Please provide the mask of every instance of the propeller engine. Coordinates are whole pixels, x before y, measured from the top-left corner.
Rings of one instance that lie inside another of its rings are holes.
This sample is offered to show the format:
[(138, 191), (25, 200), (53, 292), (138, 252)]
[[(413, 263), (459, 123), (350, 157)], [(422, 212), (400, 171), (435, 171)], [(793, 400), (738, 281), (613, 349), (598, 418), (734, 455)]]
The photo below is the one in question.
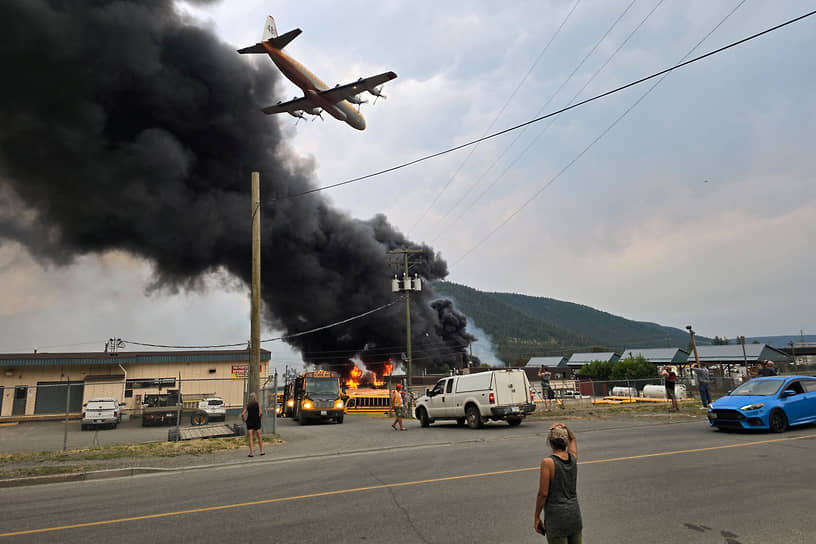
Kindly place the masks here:
[(286, 112), (290, 114), (290, 115), (299, 119), (304, 119), (304, 111), (300, 110), (293, 110), (293, 111)]
[(368, 89), (368, 91), (371, 95), (375, 96), (374, 104), (375, 104), (377, 99), (379, 98), (386, 99), (387, 97), (381, 93), (381, 91), (383, 87), (381, 84), (379, 87), (375, 87)]

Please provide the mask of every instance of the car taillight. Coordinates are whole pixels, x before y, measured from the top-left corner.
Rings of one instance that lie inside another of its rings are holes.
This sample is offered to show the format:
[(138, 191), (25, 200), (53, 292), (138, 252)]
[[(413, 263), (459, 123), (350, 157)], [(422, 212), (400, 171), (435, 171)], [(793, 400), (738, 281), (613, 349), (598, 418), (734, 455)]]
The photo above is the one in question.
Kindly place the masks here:
[(495, 394), (491, 392), (489, 395), (489, 403), (493, 404), (494, 402), (495, 404)]
[(118, 417), (118, 413), (119, 412), (115, 411), (114, 410), (113, 417)]
[(86, 414), (83, 410), (82, 415), (83, 420), (86, 416)]
[(530, 392), (530, 401), (533, 402), (534, 402), (534, 392), (532, 389)]

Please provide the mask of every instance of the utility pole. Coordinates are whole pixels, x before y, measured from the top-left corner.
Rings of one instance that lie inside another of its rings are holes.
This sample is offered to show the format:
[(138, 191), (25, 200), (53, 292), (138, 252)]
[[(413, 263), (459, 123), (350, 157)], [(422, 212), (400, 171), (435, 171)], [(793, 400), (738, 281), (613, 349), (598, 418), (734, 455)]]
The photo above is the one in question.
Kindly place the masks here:
[(689, 332), (691, 340), (692, 347), (694, 354), (695, 358), (695, 362), (699, 367), (699, 357), (696, 345), (695, 337), (695, 333), (693, 330), (691, 325), (687, 325), (686, 328)]
[(737, 338), (738, 342), (742, 345), (742, 349), (744, 358), (744, 362), (746, 369), (746, 373), (747, 371), (747, 357), (746, 353), (745, 346), (746, 339), (744, 335), (742, 336), (738, 336)]
[(798, 373), (798, 367), (795, 352), (795, 346), (793, 341), (790, 341), (789, 343), (791, 347), (791, 351), (794, 365), (795, 372)]
[(389, 254), (402, 254), (403, 258), (402, 262), (396, 261), (389, 262), (389, 264), (403, 264), (404, 270), (402, 284), (400, 289), (400, 281), (395, 277), (392, 281), (392, 291), (395, 292), (403, 291), (405, 293), (406, 311), (406, 331), (407, 353), (406, 361), (407, 383), (409, 389), (412, 385), (412, 356), (411, 333), (410, 300), (410, 293), (412, 290), (421, 291), (421, 281), (417, 275), (413, 279), (408, 275), (409, 265), (414, 264), (422, 264), (423, 261), (409, 261), (409, 254), (421, 254), (425, 252), (420, 249), (403, 249), (401, 250), (393, 250), (386, 252)]
[(251, 290), (251, 328), (250, 351), (248, 375), (247, 393), (254, 393), (258, 396), (260, 379), (260, 279), (261, 273), (260, 264), (260, 205), (259, 172), (251, 172), (251, 233), (252, 255)]

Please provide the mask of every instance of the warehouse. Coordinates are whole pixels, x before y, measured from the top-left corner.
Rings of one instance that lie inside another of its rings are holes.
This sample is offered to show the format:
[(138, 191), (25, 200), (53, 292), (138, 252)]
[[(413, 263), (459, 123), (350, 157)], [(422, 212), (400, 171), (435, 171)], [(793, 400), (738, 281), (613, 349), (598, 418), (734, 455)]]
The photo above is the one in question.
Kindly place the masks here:
[[(215, 351), (167, 351), (100, 353), (68, 353), (0, 354), (0, 417), (46, 416), (68, 412), (79, 416), (86, 400), (96, 397), (111, 397), (119, 400), (125, 415), (139, 415), (145, 395), (165, 393), (169, 390), (180, 389), (184, 396), (220, 396), (229, 408), (236, 410), (242, 407), (249, 359), (249, 350), (219, 350)], [(261, 350), (260, 376), (266, 376), (271, 354), (266, 350)]]

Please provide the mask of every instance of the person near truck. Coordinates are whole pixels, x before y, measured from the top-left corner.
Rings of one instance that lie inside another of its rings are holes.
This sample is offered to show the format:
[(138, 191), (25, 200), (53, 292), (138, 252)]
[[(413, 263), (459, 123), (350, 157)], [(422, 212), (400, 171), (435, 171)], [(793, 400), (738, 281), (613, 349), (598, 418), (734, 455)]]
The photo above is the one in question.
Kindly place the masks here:
[[(563, 423), (556, 423), (550, 427), (547, 441), (553, 453), (541, 461), (539, 486), (536, 502), (534, 525), (536, 532), (547, 536), (548, 544), (582, 544), (582, 519), (577, 496), (577, 442), (574, 434)], [(540, 519), (543, 510), (545, 519)]]
[(695, 374), (701, 401), (704, 409), (705, 408), (709, 407), (711, 403), (710, 388), (710, 377), (709, 370), (704, 366), (695, 362), (692, 366), (692, 370)]
[(554, 391), (551, 386), (551, 372), (546, 367), (542, 366), (539, 369), (538, 375), (541, 381), (542, 396), (544, 400), (544, 409), (549, 412), (552, 408), (552, 404), (555, 397)]
[[(402, 431), (408, 430), (403, 425), (402, 420), (404, 416), (404, 398), (401, 384), (397, 384), (391, 394), (391, 403), (395, 416), (395, 420), (392, 424), (392, 429)], [(398, 424), (399, 428), (396, 428)]]
[(253, 444), (253, 432), (257, 438), (259, 448), (261, 456), (265, 455), (263, 444), (263, 440), (260, 433), (262, 412), (260, 405), (257, 399), (257, 395), (254, 392), (249, 394), (249, 399), (241, 414), (241, 418), (246, 424), (249, 446), (249, 453), (248, 457), (254, 457)]

